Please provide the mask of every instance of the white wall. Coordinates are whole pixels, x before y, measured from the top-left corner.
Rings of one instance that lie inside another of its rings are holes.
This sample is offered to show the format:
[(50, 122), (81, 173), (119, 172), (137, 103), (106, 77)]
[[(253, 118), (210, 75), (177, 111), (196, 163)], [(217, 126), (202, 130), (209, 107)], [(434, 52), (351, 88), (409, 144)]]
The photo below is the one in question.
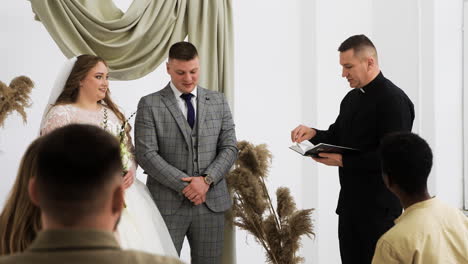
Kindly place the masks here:
[[(435, 167), (430, 179), (431, 193), (460, 208), (462, 201), (462, 97), (461, 0), (398, 0), (392, 1), (376, 0), (328, 0), (300, 1), (259, 0), (255, 1), (233, 1), (235, 44), (235, 120), (239, 140), (248, 140), (256, 144), (267, 143), (274, 156), (268, 186), (272, 194), (278, 186), (290, 187), (299, 208), (316, 208), (314, 216), (317, 238), (303, 240), (304, 247), (300, 253), (306, 258), (306, 263), (340, 263), (337, 235), (337, 217), (334, 213), (339, 189), (337, 169), (319, 166), (287, 149), (290, 143), (289, 132), (300, 123), (325, 129), (336, 117), (340, 101), (349, 90), (348, 85), (341, 77), (337, 48), (344, 39), (353, 34), (366, 33), (377, 45), (381, 67), (385, 75), (402, 88), (415, 103), (416, 119), (414, 130), (427, 139), (433, 148), (435, 157)], [(57, 71), (64, 58), (40, 22), (35, 22), (28, 1), (5, 1), (0, 11), (0, 80), (7, 83), (14, 77), (24, 73), (37, 82), (32, 94), (33, 106), (27, 110), (29, 123), (23, 125), (19, 116), (15, 114), (9, 117), (0, 132), (0, 164), (3, 174), (0, 190), (0, 205), (4, 200), (14, 179), (20, 158), (28, 144), (36, 137), (42, 112)], [(111, 81), (111, 88), (115, 101), (129, 114), (134, 111), (139, 98), (164, 86), (169, 79), (162, 67), (140, 80), (121, 82)], [(264, 252), (251, 236), (242, 231), (237, 231), (237, 263), (264, 263)], [(128, 6), (130, 0), (115, 1), (118, 6)]]
[(462, 208), (463, 202), (463, 156), (462, 124), (463, 74), (462, 28), (463, 16), (463, 0), (453, 0), (451, 1), (434, 1), (434, 98), (436, 98), (434, 108), (435, 140), (433, 147), (435, 152), (435, 190), (434, 194), (458, 208)]
[[(238, 140), (247, 140), (255, 144), (266, 143), (273, 154), (273, 165), (269, 174), (268, 185), (272, 197), (277, 187), (282, 186), (289, 187), (295, 198), (298, 207), (302, 209), (305, 203), (309, 208), (314, 206), (303, 198), (311, 196), (312, 185), (307, 188), (303, 185), (302, 158), (288, 148), (291, 144), (289, 132), (303, 120), (302, 112), (303, 106), (303, 92), (305, 88), (310, 89), (312, 85), (303, 83), (303, 67), (311, 67), (302, 63), (308, 61), (303, 55), (303, 50), (311, 48), (303, 46), (301, 40), (304, 30), (309, 30), (301, 27), (301, 15), (302, 1), (298, 0), (285, 2), (280, 0), (263, 0), (259, 1), (233, 1), (234, 17), (235, 49), (235, 118)], [(242, 231), (237, 231), (237, 263), (264, 263), (265, 258), (263, 249), (257, 244), (251, 236)], [(301, 252), (311, 264), (313, 251), (308, 249)]]

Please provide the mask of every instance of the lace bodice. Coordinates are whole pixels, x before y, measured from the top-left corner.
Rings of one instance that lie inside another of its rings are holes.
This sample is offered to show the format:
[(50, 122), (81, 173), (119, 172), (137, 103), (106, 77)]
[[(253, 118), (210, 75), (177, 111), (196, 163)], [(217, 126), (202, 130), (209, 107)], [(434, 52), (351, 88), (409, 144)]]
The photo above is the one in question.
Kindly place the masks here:
[[(96, 111), (83, 109), (69, 104), (64, 105), (58, 105), (51, 108), (47, 114), (45, 118), (41, 127), (41, 135), (47, 134), (56, 129), (63, 126), (74, 123), (81, 124), (86, 124), (95, 125), (104, 128), (104, 112), (105, 106), (102, 106), (101, 109)], [(107, 130), (113, 134), (117, 135), (119, 131), (121, 126), (121, 122), (115, 114), (109, 109), (107, 109)]]
[[(112, 134), (118, 137), (122, 123), (112, 110), (103, 105), (101, 109), (96, 111), (83, 109), (70, 104), (66, 104), (64, 105), (57, 105), (52, 107), (47, 114), (42, 123), (40, 133), (41, 135), (45, 135), (58, 128), (70, 124), (86, 124), (98, 126), (106, 130)], [(130, 153), (133, 153), (133, 147), (130, 142), (127, 142), (127, 148)], [(128, 167), (136, 165), (132, 159)], [(104, 125), (105, 115), (107, 112), (107, 121)]]

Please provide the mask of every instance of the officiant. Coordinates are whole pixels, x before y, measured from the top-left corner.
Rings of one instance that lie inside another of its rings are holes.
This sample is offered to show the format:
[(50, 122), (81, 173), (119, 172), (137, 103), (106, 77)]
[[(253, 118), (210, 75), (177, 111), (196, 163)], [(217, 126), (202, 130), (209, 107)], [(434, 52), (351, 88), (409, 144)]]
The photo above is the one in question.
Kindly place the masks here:
[(380, 236), (394, 225), (394, 220), (401, 214), (402, 208), (397, 198), (385, 188), (382, 178), (378, 150), (379, 144), (384, 135), (396, 131), (411, 131), (415, 115), (413, 103), (403, 91), (384, 76), (379, 68), (377, 51), (371, 40), (364, 35), (356, 35), (348, 38), (338, 48), (342, 70), (342, 77), (347, 79), (352, 89), (341, 102), (339, 114), (334, 124), (329, 125), (328, 130), (320, 130), (300, 125), (290, 132), (293, 143), (308, 140), (314, 144), (325, 143), (360, 149), (358, 153), (349, 154), (321, 153), (314, 160), (325, 165), (339, 167), (340, 193), (336, 212), (339, 216), (338, 232), (341, 258), (343, 264), (352, 263), (371, 263), (376, 243)]

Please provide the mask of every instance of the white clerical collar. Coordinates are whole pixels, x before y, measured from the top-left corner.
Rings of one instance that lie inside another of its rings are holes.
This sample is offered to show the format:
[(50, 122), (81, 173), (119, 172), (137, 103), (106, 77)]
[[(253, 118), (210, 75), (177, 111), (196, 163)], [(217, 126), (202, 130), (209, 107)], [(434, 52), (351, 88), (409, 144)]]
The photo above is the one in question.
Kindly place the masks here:
[[(180, 98), (180, 97), (183, 93), (178, 90), (175, 86), (171, 80), (170, 85), (170, 86), (176, 98)], [(194, 86), (196, 87), (192, 90), (191, 94), (194, 96), (195, 99), (197, 96), (197, 90), (198, 86)]]

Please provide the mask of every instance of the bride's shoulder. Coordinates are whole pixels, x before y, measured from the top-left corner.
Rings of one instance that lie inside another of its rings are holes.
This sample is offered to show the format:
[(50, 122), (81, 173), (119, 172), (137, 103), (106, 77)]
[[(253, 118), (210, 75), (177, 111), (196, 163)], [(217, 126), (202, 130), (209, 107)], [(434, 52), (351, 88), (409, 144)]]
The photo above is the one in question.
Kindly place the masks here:
[(76, 114), (76, 108), (70, 104), (60, 104), (52, 106), (48, 111), (47, 116), (48, 119), (52, 118), (53, 119), (60, 118), (64, 118), (69, 119)]
[(71, 110), (70, 105), (57, 105), (53, 106), (49, 109), (43, 122), (41, 125), (41, 135), (42, 135), (46, 134), (59, 127), (61, 127), (70, 123), (71, 123)]
[(73, 110), (73, 106), (70, 104), (59, 104), (51, 107), (49, 111), (49, 114), (55, 114), (68, 113)]

